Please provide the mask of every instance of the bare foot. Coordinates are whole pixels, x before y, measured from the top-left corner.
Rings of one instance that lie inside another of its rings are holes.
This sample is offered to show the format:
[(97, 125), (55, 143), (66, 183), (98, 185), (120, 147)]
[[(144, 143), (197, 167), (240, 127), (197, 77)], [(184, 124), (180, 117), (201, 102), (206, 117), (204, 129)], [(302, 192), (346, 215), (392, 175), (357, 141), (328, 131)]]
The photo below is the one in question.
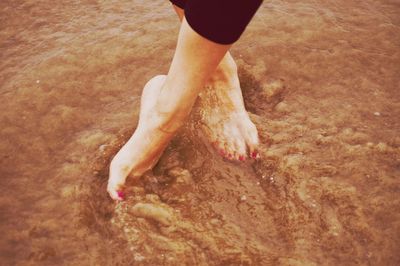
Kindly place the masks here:
[(201, 119), (203, 130), (208, 138), (220, 154), (227, 159), (244, 161), (249, 157), (255, 159), (259, 157), (257, 150), (259, 142), (257, 130), (250, 118), (245, 108), (238, 78), (236, 66), (232, 58), (229, 56), (223, 60), (207, 85), (205, 90), (200, 93), (200, 107)]
[(168, 133), (161, 130), (159, 126), (163, 118), (155, 113), (155, 107), (160, 91), (166, 77), (161, 75), (153, 78), (146, 84), (143, 90), (141, 101), (140, 114), (138, 126), (132, 137), (128, 141), (115, 156), (111, 162), (107, 190), (113, 200), (122, 200), (124, 196), (122, 190), (126, 179), (129, 174), (138, 177), (155, 165), (169, 141), (172, 137), (174, 133)]

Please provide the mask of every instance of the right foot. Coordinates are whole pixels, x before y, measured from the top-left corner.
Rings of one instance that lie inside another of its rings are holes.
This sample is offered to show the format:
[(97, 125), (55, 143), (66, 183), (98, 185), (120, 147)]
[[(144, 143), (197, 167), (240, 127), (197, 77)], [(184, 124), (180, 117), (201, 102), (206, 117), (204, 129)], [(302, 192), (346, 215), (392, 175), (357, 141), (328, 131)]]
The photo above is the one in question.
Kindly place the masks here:
[(257, 149), (259, 142), (257, 130), (250, 118), (245, 108), (238, 78), (236, 66), (232, 58), (229, 56), (223, 60), (203, 92), (200, 93), (200, 105), (201, 119), (203, 130), (207, 137), (221, 155), (226, 158), (232, 160), (234, 159), (242, 161), (249, 157), (255, 159), (259, 157)]
[(140, 114), (138, 126), (132, 137), (128, 141), (115, 156), (111, 162), (107, 190), (113, 200), (123, 200), (123, 194), (122, 190), (126, 179), (129, 174), (138, 177), (155, 165), (169, 141), (172, 137), (174, 133), (168, 133), (160, 129), (159, 125), (163, 118), (156, 115), (154, 111), (160, 90), (165, 80), (165, 76), (156, 76), (147, 83), (143, 90), (141, 101)]

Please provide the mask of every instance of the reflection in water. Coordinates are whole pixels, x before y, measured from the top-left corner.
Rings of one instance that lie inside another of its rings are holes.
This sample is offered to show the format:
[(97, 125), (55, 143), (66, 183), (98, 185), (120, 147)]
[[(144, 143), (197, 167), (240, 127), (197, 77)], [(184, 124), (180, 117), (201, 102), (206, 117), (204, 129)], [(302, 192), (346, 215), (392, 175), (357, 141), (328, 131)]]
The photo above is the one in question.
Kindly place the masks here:
[(286, 3), (279, 1), (264, 3), (245, 35), (231, 50), (241, 68), (240, 77), (247, 107), (260, 132), (262, 160), (238, 164), (225, 161), (215, 154), (198, 129), (199, 109), (194, 111), (190, 120), (172, 142), (156, 167), (139, 180), (132, 180), (127, 189), (127, 200), (118, 204), (111, 202), (105, 191), (109, 160), (132, 132), (136, 123), (139, 98), (144, 83), (154, 75), (166, 72), (175, 45), (178, 23), (167, 2), (117, 1), (81, 1), (55, 2), (26, 0), (1, 2), (0, 83), (1, 112), (0, 209), (1, 220), (0, 259), (6, 265), (70, 264), (77, 265), (356, 265), (398, 265), (399, 236), (399, 162), (400, 158), (398, 68), (398, 6), (392, 1), (349, 3), (345, 1)]

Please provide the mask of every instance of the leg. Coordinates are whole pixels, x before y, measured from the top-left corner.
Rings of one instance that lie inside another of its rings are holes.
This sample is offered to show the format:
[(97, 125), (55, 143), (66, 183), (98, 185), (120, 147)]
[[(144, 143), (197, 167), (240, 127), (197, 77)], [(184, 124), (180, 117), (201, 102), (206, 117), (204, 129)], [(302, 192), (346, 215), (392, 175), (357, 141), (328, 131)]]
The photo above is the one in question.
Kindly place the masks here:
[(107, 189), (111, 197), (116, 200), (122, 200), (121, 196), (118, 192), (124, 184), (127, 176), (131, 171), (134, 176), (140, 176), (147, 170), (154, 166), (160, 155), (174, 134), (188, 116), (200, 91), (228, 50), (230, 46), (215, 43), (206, 39), (195, 32), (184, 19), (181, 26), (176, 50), (167, 77), (158, 76), (147, 83), (143, 92), (141, 104), (141, 111), (138, 126), (134, 134), (115, 156), (111, 163), (109, 180)]
[[(205, 90), (200, 94), (202, 114), (202, 118), (203, 130), (210, 141), (215, 144), (215, 148), (224, 156), (230, 159), (244, 160), (248, 154), (253, 158), (257, 157), (258, 136), (256, 127), (251, 121), (245, 109), (238, 76), (236, 63), (228, 51), (207, 83)], [(173, 6), (181, 22), (184, 17), (184, 10), (174, 4)]]

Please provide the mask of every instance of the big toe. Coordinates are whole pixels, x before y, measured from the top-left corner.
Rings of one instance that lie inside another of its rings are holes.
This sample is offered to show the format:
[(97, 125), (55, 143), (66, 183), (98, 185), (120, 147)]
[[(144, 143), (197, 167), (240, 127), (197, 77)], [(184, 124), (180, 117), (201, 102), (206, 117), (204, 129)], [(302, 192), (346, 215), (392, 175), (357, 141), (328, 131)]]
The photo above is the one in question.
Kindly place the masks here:
[(107, 186), (107, 191), (113, 200), (122, 201), (124, 198), (123, 186), (124, 184), (120, 182), (117, 181), (120, 180), (112, 177), (110, 177)]
[(122, 189), (110, 186), (108, 186), (107, 189), (107, 191), (112, 199), (117, 201), (121, 201), (124, 200), (124, 193)]

